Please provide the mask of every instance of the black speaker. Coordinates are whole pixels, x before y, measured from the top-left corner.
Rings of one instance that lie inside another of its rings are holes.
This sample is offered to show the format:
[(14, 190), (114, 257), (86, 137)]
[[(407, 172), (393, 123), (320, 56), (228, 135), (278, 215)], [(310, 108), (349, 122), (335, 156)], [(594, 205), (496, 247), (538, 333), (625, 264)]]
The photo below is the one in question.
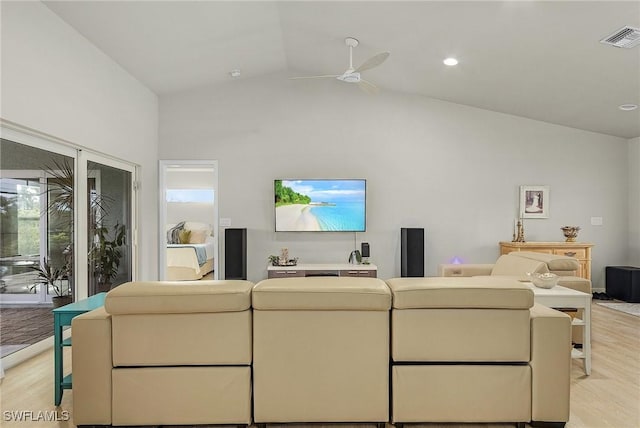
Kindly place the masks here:
[(401, 228), (401, 277), (424, 277), (424, 228)]
[(370, 257), (370, 247), (368, 243), (364, 242), (362, 243), (361, 244), (361, 256), (364, 257)]
[(627, 302), (636, 303), (640, 303), (640, 268), (628, 266), (606, 266), (605, 272), (606, 283), (605, 281), (606, 294), (613, 298)]
[(247, 232), (247, 228), (229, 228), (225, 230), (225, 279), (242, 280), (247, 280), (247, 242), (246, 238)]

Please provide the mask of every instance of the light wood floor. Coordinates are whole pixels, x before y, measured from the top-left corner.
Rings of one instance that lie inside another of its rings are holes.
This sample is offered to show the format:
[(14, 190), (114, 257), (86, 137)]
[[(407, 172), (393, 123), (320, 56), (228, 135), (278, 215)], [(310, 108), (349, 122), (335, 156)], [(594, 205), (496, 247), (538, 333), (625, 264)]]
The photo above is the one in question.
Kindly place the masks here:
[[(574, 360), (571, 377), (571, 416), (566, 428), (605, 428), (640, 428), (640, 318), (629, 315), (593, 304), (592, 315), (592, 376), (584, 375), (582, 362)], [(8, 370), (0, 387), (0, 426), (25, 428), (74, 427), (71, 421), (44, 422), (12, 422), (6, 420), (6, 411), (23, 410), (36, 412), (57, 410), (53, 405), (53, 351), (47, 351), (20, 365)], [(63, 411), (72, 412), (73, 391), (66, 389), (58, 414), (59, 420), (64, 417)], [(511, 425), (489, 424), (472, 425), (460, 425), (466, 428), (477, 426), (486, 428), (513, 426)], [(443, 425), (429, 424), (420, 426), (429, 428), (443, 426), (454, 428), (459, 425)], [(66, 362), (70, 361), (70, 348), (64, 358)], [(313, 428), (323, 427), (314, 423)]]

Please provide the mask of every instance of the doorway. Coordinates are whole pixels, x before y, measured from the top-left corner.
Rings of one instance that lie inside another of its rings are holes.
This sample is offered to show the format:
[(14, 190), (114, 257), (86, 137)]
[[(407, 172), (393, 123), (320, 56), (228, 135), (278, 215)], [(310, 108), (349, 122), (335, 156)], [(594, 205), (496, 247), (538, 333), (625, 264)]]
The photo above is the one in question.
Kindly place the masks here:
[(159, 250), (159, 279), (164, 280), (186, 280), (219, 279), (218, 200), (218, 162), (214, 160), (161, 160), (159, 167), (160, 186), (159, 193), (159, 236), (164, 237)]

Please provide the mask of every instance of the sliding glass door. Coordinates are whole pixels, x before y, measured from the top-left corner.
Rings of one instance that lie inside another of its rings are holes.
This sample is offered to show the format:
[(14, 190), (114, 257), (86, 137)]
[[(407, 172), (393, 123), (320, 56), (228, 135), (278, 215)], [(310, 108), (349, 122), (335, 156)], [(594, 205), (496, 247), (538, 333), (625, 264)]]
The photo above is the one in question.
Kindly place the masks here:
[(88, 296), (109, 290), (116, 286), (133, 279), (134, 241), (134, 218), (135, 210), (134, 197), (135, 169), (131, 166), (115, 160), (91, 155), (86, 158), (87, 178), (87, 247), (88, 259), (87, 272)]
[(0, 335), (0, 358), (36, 343), (52, 335), (51, 307), (60, 299), (53, 299), (58, 295), (66, 295), (76, 300), (110, 289), (122, 283), (136, 278), (136, 190), (136, 165), (83, 150), (51, 137), (3, 122), (0, 127), (1, 135), (0, 144), (0, 309), (2, 313), (2, 331)]

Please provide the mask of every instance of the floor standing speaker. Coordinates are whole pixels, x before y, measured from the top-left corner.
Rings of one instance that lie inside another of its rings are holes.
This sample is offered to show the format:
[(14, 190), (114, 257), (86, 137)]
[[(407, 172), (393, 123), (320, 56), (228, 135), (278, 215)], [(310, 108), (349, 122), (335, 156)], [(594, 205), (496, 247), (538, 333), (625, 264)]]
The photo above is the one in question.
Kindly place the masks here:
[(234, 280), (247, 280), (247, 242), (246, 238), (247, 232), (247, 228), (227, 228), (225, 231), (225, 279)]
[(424, 277), (424, 228), (401, 228), (401, 277)]

